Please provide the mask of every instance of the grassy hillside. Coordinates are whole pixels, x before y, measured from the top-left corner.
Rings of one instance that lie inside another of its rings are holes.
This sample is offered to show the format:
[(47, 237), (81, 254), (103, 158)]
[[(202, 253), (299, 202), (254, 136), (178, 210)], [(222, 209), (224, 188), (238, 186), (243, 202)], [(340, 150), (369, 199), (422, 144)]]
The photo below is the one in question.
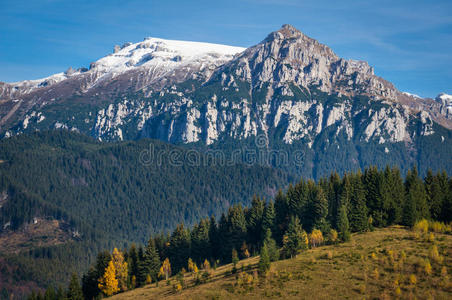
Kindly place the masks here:
[[(452, 272), (452, 236), (444, 234), (421, 234), (396, 226), (360, 234), (354, 234), (351, 241), (343, 244), (323, 246), (305, 251), (294, 258), (272, 263), (269, 273), (265, 276), (258, 276), (256, 271), (259, 258), (255, 257), (240, 261), (237, 266), (239, 270), (235, 275), (231, 273), (232, 268), (231, 264), (212, 270), (210, 279), (204, 284), (196, 285), (193, 274), (184, 274), (185, 289), (178, 292), (172, 287), (178, 282), (175, 276), (170, 278), (169, 285), (164, 281), (160, 281), (158, 288), (153, 284), (128, 292), (116, 295), (112, 299), (269, 299), (281, 298), (286, 299), (390, 299), (398, 297), (402, 299), (450, 299), (452, 295), (452, 285), (450, 279)], [(241, 274), (242, 266), (244, 271), (249, 275), (249, 283), (241, 283), (245, 277)], [(426, 266), (427, 259), (430, 263), (431, 271)], [(438, 250), (438, 256), (434, 252), (434, 245)]]

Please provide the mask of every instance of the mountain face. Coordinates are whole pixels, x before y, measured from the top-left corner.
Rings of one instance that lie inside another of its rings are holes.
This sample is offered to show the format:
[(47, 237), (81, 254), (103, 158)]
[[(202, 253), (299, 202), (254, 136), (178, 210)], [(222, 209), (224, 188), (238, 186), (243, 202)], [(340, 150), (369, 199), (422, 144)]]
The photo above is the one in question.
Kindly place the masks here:
[(435, 99), (424, 99), (399, 91), (389, 82), (375, 75), (373, 69), (366, 62), (341, 59), (328, 47), (305, 35), (290, 25), (285, 25), (279, 30), (272, 33), (260, 43), (247, 49), (200, 43), (173, 41), (150, 38), (140, 43), (116, 47), (114, 53), (91, 64), (90, 69), (69, 70), (42, 81), (2, 85), (0, 92), (2, 98), (0, 130), (6, 137), (20, 133), (52, 128), (73, 130), (88, 134), (100, 140), (130, 140), (147, 137), (188, 146), (226, 150), (251, 145), (269, 151), (283, 151), (291, 157), (300, 151), (300, 157), (282, 166), (273, 159), (265, 162), (310, 177), (318, 177), (334, 170), (343, 171), (368, 165), (392, 163), (405, 168), (412, 164), (418, 165), (421, 171), (427, 168), (451, 168), (452, 122), (450, 99), (444, 94)]

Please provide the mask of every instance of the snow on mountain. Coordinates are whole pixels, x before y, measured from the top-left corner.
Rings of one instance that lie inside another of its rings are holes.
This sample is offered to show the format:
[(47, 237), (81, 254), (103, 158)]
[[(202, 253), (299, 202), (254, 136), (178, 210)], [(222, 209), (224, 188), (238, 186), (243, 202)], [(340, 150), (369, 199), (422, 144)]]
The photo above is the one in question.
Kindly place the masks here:
[(186, 74), (212, 69), (230, 60), (237, 54), (245, 50), (245, 48), (217, 44), (197, 42), (159, 39), (150, 37), (141, 42), (135, 43), (126, 43), (122, 47), (116, 46), (114, 52), (92, 63), (89, 69), (83, 68), (76, 70), (69, 68), (66, 72), (58, 73), (42, 79), (0, 84), (0, 98), (9, 99), (18, 98), (37, 89), (51, 86), (69, 78), (79, 79), (83, 82), (81, 91), (85, 92), (100, 82), (107, 81), (130, 71), (147, 71), (148, 80), (160, 78), (169, 74), (181, 67)]
[(452, 115), (452, 95), (446, 94), (447, 93), (442, 93), (438, 95), (435, 100), (439, 103), (441, 104), (441, 111), (447, 116), (448, 116)]
[(404, 94), (408, 96), (420, 99), (422, 99), (422, 97), (416, 94), (414, 94), (407, 92), (401, 92)]
[(215, 44), (195, 42), (171, 40), (166, 40), (158, 38), (146, 38), (143, 42), (132, 44), (126, 44), (118, 51), (103, 58), (95, 62), (95, 67), (108, 72), (122, 72), (129, 69), (144, 66), (165, 66), (169, 68), (176, 65), (197, 63), (196, 64), (210, 63), (214, 61), (227, 61), (233, 58), (234, 55), (245, 50), (245, 48)]

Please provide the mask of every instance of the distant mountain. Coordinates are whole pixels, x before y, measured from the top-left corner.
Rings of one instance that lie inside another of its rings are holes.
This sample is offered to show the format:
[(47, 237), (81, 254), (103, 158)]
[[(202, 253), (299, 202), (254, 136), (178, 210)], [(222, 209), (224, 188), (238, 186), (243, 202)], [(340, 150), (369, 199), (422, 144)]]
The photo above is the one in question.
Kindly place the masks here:
[(150, 38), (138, 43), (115, 47), (116, 52), (93, 63), (89, 69), (70, 70), (45, 80), (28, 83), (4, 84), (0, 94), (3, 99), (0, 104), (0, 132), (6, 137), (26, 132), (64, 128), (88, 134), (100, 140), (133, 140), (146, 137), (202, 149), (226, 150), (228, 156), (235, 150), (245, 147), (286, 155), (289, 163), (282, 164), (273, 158), (263, 162), (301, 175), (317, 178), (334, 170), (341, 172), (374, 164), (397, 164), (404, 170), (414, 164), (424, 173), (427, 168), (452, 170), (452, 117), (449, 98), (443, 95), (435, 99), (425, 99), (399, 91), (389, 82), (375, 75), (373, 69), (366, 62), (341, 59), (328, 47), (305, 35), (290, 25), (284, 25), (281, 29), (272, 33), (260, 43), (247, 49), (211, 44), (175, 41)]

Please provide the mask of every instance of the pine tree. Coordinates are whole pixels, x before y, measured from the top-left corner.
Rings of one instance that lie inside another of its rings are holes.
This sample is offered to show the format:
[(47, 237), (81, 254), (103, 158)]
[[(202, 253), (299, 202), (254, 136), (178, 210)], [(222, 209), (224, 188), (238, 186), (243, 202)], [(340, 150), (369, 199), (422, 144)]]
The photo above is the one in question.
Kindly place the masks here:
[(209, 219), (202, 219), (199, 223), (194, 226), (191, 232), (191, 256), (196, 263), (200, 264), (206, 257), (212, 257), (209, 238), (209, 233), (210, 223)]
[[(132, 244), (129, 250), (128, 259), (129, 273), (129, 277), (131, 278), (135, 276), (135, 279), (138, 275), (139, 263), (139, 257), (137, 249), (135, 244)], [(133, 286), (132, 284), (132, 288), (135, 288), (134, 284)]]
[(297, 216), (294, 217), (292, 217), (288, 227), (288, 229), (283, 239), (283, 247), (284, 253), (288, 256), (292, 257), (297, 254), (299, 250), (303, 249), (307, 249), (308, 243), (307, 233), (303, 230), (299, 220)]
[(273, 201), (271, 201), (265, 205), (264, 213), (263, 217), (262, 226), (262, 232), (266, 233), (268, 228), (269, 229), (273, 232), (275, 232), (275, 228), (274, 230), (275, 224), (275, 209)]
[(408, 170), (405, 182), (406, 194), (406, 203), (405, 203), (403, 220), (405, 225), (409, 226), (413, 226), (415, 222), (423, 218), (429, 218), (429, 211), (427, 203), (427, 196), (425, 190), (424, 184), (418, 176), (417, 170), (414, 166), (409, 172)]
[(82, 276), (82, 286), (83, 294), (85, 299), (92, 299), (96, 298), (99, 294), (100, 290), (98, 286), (98, 274), (97, 270), (93, 267), (90, 267), (90, 268), (86, 274)]
[(384, 210), (382, 192), (382, 175), (376, 166), (373, 166), (366, 169), (363, 176), (363, 180), (365, 188), (366, 194), (366, 203), (368, 207), (371, 212), (372, 219), (375, 226), (380, 227), (386, 226), (386, 221), (387, 217)]
[(209, 238), (209, 246), (210, 252), (209, 250), (210, 255), (209, 259), (215, 260), (219, 258), (220, 257), (220, 253), (219, 249), (220, 249), (218, 234), (218, 230), (216, 220), (214, 216), (211, 216), (209, 224), (209, 234), (208, 232)]
[(148, 269), (148, 273), (153, 281), (156, 282), (158, 281), (158, 276), (160, 265), (160, 257), (156, 246), (153, 240), (151, 239), (150, 239), (147, 246), (145, 253), (147, 267)]
[(288, 207), (287, 198), (284, 194), (280, 188), (275, 198), (275, 238), (277, 242), (282, 244), (282, 240), (283, 236), (287, 230), (289, 222), (290, 211)]
[[(66, 297), (69, 300), (82, 300), (84, 299), (83, 294), (82, 288), (81, 288), (79, 280), (77, 275), (75, 274), (77, 273), (73, 273), (71, 278)], [(52, 299), (50, 298), (45, 298), (48, 299)]]
[(339, 210), (338, 228), (339, 232), (340, 239), (343, 241), (347, 241), (350, 240), (349, 222), (348, 219), (347, 214), (347, 210), (345, 206), (341, 206)]
[(241, 246), (247, 235), (247, 229), (245, 215), (242, 207), (239, 203), (239, 205), (235, 205), (229, 210), (228, 215), (228, 222), (230, 234), (231, 241), (232, 247), (239, 250)]
[(338, 210), (340, 206), (341, 184), (341, 179), (338, 173), (334, 171), (331, 175), (328, 182), (327, 198), (328, 202), (328, 219), (335, 228), (337, 225)]
[(255, 195), (252, 200), (251, 207), (248, 212), (247, 224), (247, 228), (248, 240), (255, 249), (263, 238), (261, 228), (262, 230), (262, 224), (265, 206), (264, 201)]
[(350, 227), (351, 231), (358, 232), (368, 231), (368, 214), (367, 207), (365, 201), (365, 192), (363, 183), (361, 178), (361, 174), (359, 173), (350, 177), (351, 182), (352, 190), (350, 202), (350, 215), (349, 213)]
[(277, 246), (276, 241), (272, 238), (272, 234), (270, 230), (271, 229), (267, 229), (263, 243), (267, 247), (270, 260), (271, 261), (275, 261), (279, 260), (279, 250)]
[(185, 265), (189, 257), (190, 251), (190, 236), (189, 232), (185, 228), (183, 224), (179, 224), (173, 232), (170, 239), (170, 245), (168, 250), (169, 258), (172, 263), (172, 269), (176, 272), (180, 271)]
[(258, 264), (259, 272), (262, 274), (264, 274), (269, 270), (270, 266), (270, 258), (268, 248), (266, 244), (265, 242), (261, 249), (260, 255), (260, 259)]
[(116, 271), (114, 265), (112, 261), (110, 261), (107, 268), (106, 269), (104, 274), (99, 280), (99, 288), (106, 296), (110, 296), (118, 292), (119, 290), (118, 286), (118, 282), (115, 276)]

